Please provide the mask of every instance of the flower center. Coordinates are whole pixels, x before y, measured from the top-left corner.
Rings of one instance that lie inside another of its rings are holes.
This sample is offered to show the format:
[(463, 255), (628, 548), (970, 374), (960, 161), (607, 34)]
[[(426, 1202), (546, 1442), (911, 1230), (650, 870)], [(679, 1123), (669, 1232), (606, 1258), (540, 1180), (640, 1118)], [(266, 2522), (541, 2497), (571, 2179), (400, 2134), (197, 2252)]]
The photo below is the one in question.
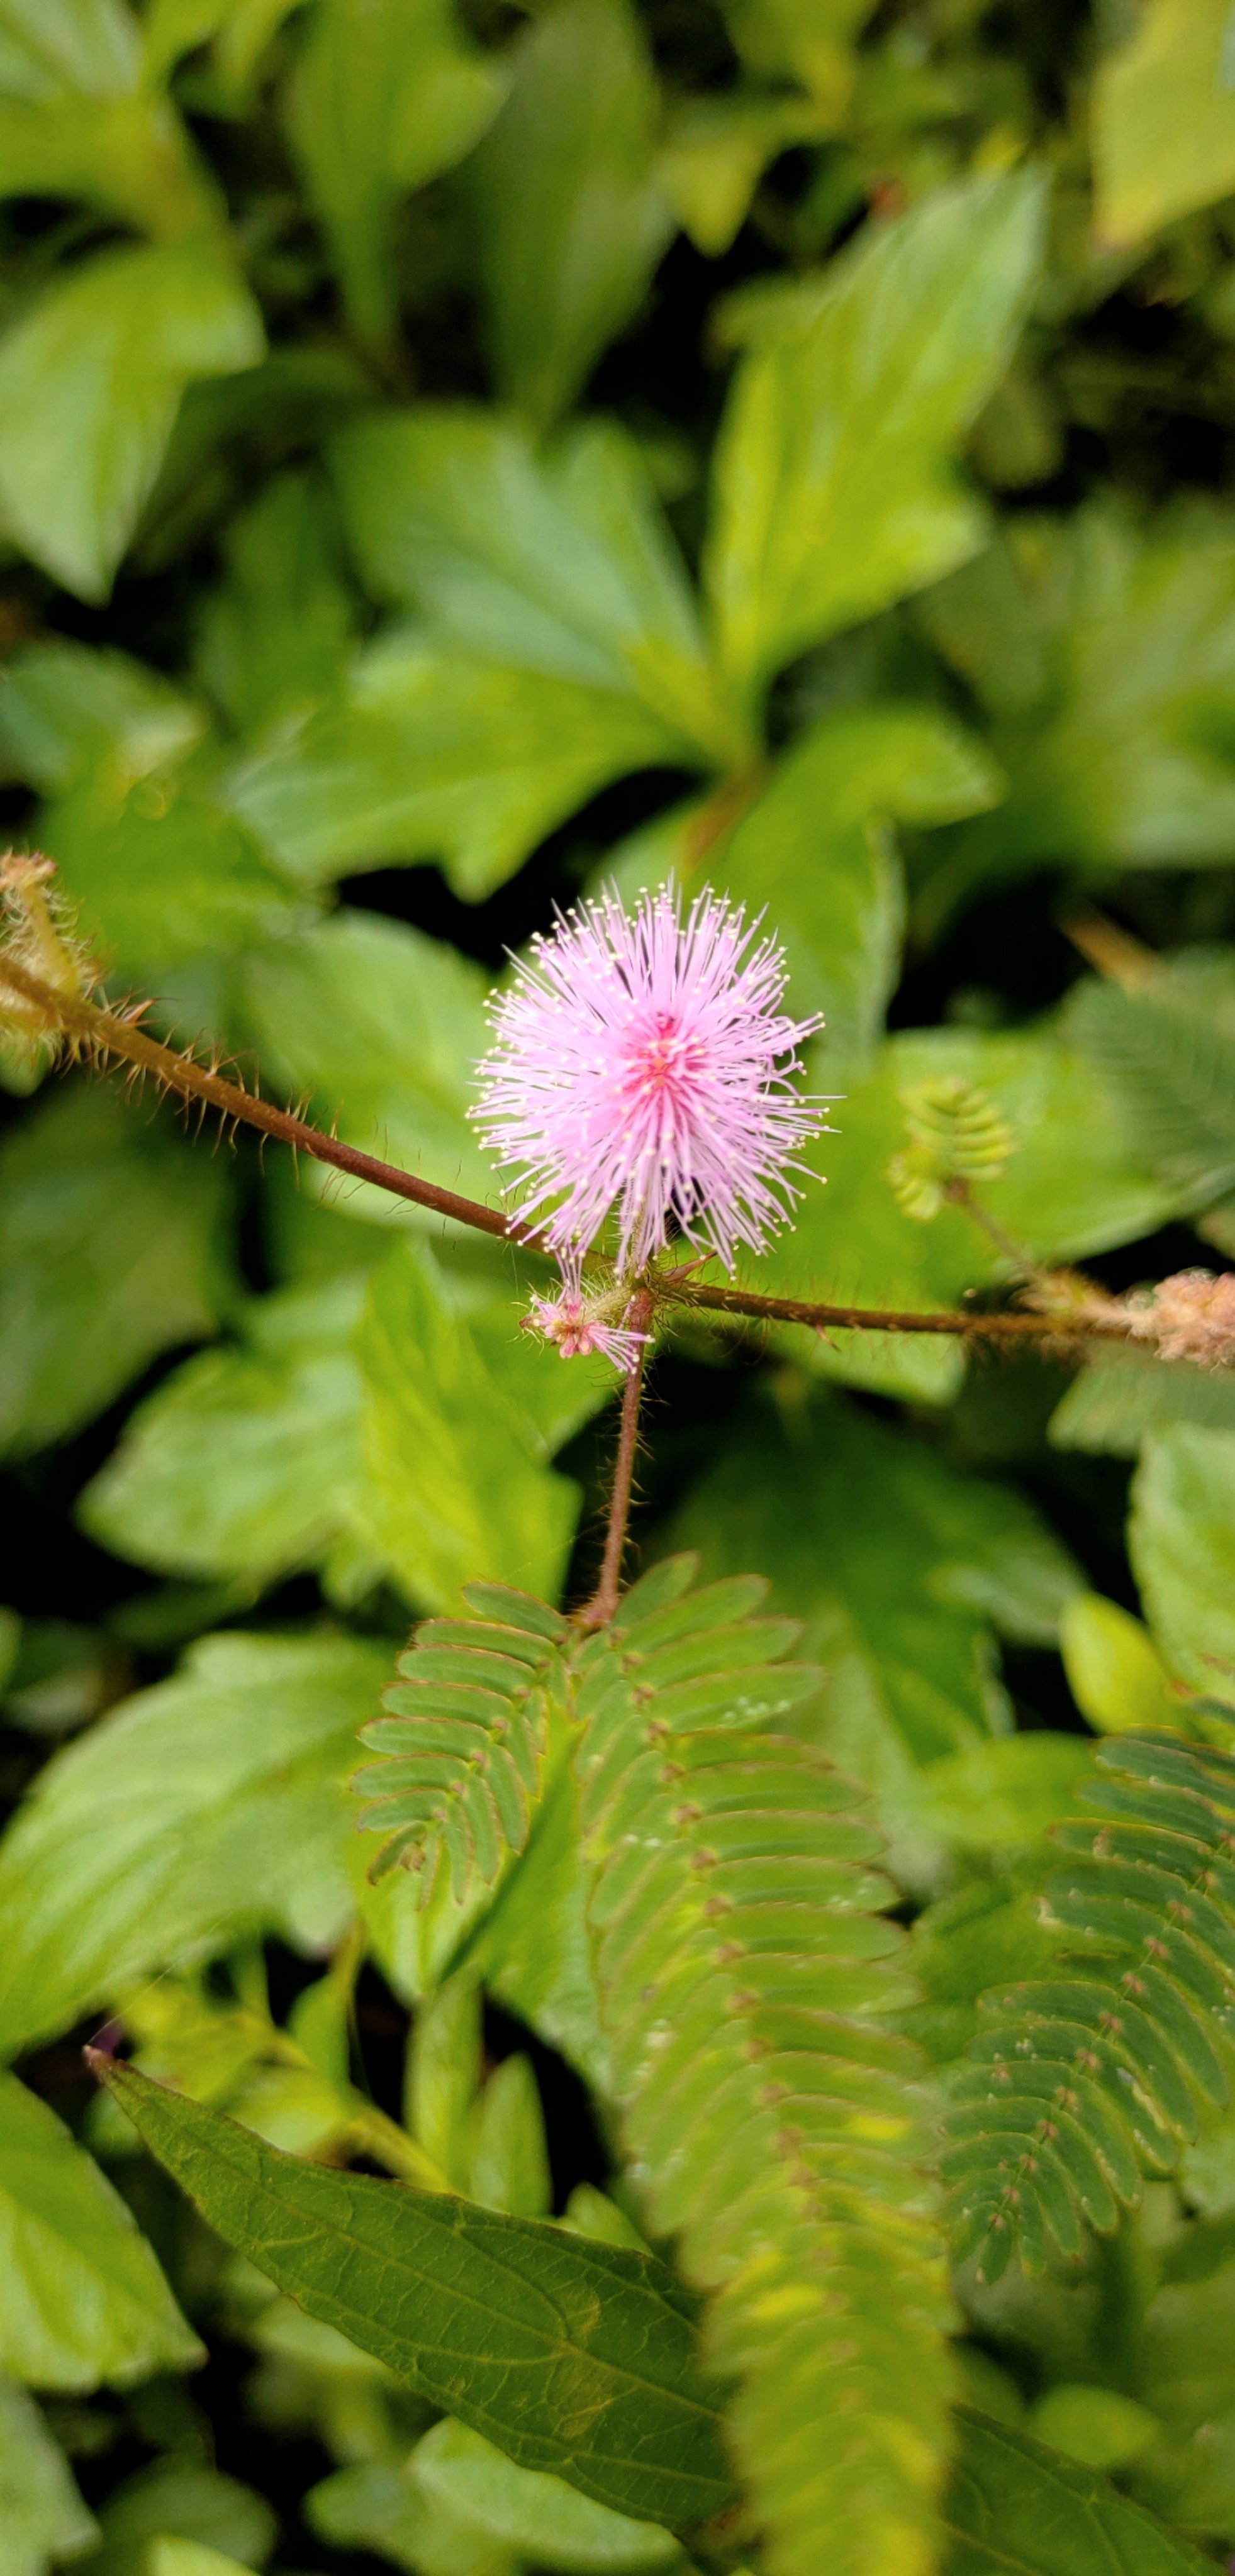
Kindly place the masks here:
[(654, 1020), (649, 1031), (636, 1042), (631, 1051), (625, 1087), (628, 1099), (637, 1103), (668, 1097), (675, 1104), (679, 1102), (702, 1066), (703, 1050), (697, 1038), (684, 1034), (673, 1014), (661, 1013)]

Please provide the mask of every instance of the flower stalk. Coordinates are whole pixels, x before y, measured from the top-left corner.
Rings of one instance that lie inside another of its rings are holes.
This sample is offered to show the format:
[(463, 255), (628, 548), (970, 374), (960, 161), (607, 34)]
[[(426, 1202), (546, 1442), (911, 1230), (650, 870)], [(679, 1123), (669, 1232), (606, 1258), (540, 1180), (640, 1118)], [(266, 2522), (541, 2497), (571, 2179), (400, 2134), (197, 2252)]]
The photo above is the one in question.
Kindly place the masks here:
[(607, 1625), (616, 1613), (621, 1591), (621, 1580), (638, 1443), (640, 1409), (650, 1327), (654, 1311), (654, 1298), (647, 1287), (636, 1292), (628, 1311), (628, 1328), (636, 1338), (634, 1358), (625, 1377), (617, 1450), (600, 1579), (594, 1596), (577, 1615), (579, 1626), (589, 1630)]

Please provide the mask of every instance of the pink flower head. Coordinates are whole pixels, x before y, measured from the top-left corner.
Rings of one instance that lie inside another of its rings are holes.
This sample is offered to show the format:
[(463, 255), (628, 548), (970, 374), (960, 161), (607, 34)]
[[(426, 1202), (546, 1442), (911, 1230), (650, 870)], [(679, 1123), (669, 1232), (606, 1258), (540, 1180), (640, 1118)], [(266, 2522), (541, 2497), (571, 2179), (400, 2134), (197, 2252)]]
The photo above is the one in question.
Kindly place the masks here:
[(723, 897), (703, 891), (683, 918), (681, 898), (664, 887), (626, 914), (613, 890), (569, 912), (517, 967), (511, 988), (492, 1003), (495, 1041), (481, 1067), (482, 1097), (474, 1112), (484, 1142), (506, 1165), (520, 1167), (524, 1218), (555, 1201), (543, 1231), (556, 1251), (592, 1242), (612, 1210), (618, 1211), (618, 1268), (639, 1267), (679, 1231), (732, 1266), (739, 1243), (759, 1251), (799, 1194), (786, 1177), (798, 1147), (823, 1127), (817, 1104), (792, 1089), (799, 1044), (823, 1024), (818, 1016), (794, 1023), (779, 1009), (786, 981), (783, 951)]
[(626, 1374), (634, 1368), (640, 1347), (648, 1342), (650, 1335), (625, 1328), (618, 1320), (630, 1302), (626, 1290), (602, 1289), (593, 1294), (584, 1289), (578, 1252), (568, 1251), (562, 1258), (560, 1292), (554, 1299), (534, 1294), (525, 1325), (556, 1345), (562, 1358), (600, 1353)]

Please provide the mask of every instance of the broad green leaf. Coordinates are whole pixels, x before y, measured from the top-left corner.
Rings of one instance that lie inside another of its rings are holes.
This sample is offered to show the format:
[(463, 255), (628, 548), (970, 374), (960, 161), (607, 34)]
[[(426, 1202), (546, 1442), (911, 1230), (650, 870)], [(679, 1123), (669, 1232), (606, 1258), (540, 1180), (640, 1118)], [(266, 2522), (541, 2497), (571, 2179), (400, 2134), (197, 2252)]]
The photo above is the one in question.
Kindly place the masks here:
[(1104, 245), (1137, 243), (1155, 230), (1235, 190), (1235, 84), (1228, 0), (1150, 0), (1129, 41), (1098, 65), (1093, 98), (1093, 140), (1096, 186), (1095, 222)]
[(1235, 1434), (1179, 1424), (1147, 1436), (1134, 1483), (1129, 1545), (1148, 1620), (1170, 1666), (1192, 1689), (1229, 1703), (1235, 1702)]
[(203, 2355), (177, 2308), (151, 2247), (98, 2167), (44, 2103), (7, 2072), (0, 2072), (0, 2236), (5, 2292), (0, 2314), (0, 2370), (43, 2389), (79, 2390), (138, 2382), (159, 2370), (191, 2368)]
[(145, 982), (206, 953), (236, 953), (305, 917), (305, 899), (242, 824), (219, 806), (212, 792), (213, 756), (148, 770), (135, 779), (123, 756), (104, 758), (43, 813), (39, 841), (57, 864), (65, 891), (78, 906), (80, 927), (112, 969)]
[(222, 92), (230, 111), (241, 116), (252, 107), (252, 84), (269, 44), (287, 18), (299, 5), (299, 0), (226, 0), (213, 51)]
[(415, 2139), (453, 2188), (464, 2190), (468, 2164), (468, 2122), (481, 2078), (482, 2041), (481, 1994), (475, 1977), (463, 1971), (447, 1978), (417, 2011), (404, 2069), (405, 2121)]
[(0, 2377), (0, 2526), (5, 2536), (6, 2576), (46, 2576), (53, 2565), (81, 2555), (98, 2537), (98, 2528), (80, 2496), (67, 2462), (50, 2435), (37, 2406), (24, 2390)]
[[(474, 1069), (487, 1044), (483, 972), (446, 945), (380, 915), (345, 909), (303, 933), (257, 949), (238, 968), (234, 986), (241, 1028), (270, 1080), (307, 1104), (307, 1114), (353, 1144), (440, 1184), (487, 1200), (493, 1189), (493, 1166), (481, 1153), (464, 1112), (473, 1096)], [(303, 1187), (325, 1189), (344, 1212), (395, 1221), (412, 1213), (372, 1190), (312, 1182), (306, 1173)]]
[(538, 1463), (529, 1452), (519, 1418), (485, 1365), (428, 1249), (409, 1240), (374, 1274), (357, 1346), (365, 1382), (363, 1527), (413, 1602), (428, 1609), (454, 1610), (461, 1584), (484, 1577), (550, 1598), (560, 1586), (579, 1504), (578, 1488)]
[(1077, 1779), (1090, 1768), (1088, 1738), (1037, 1730), (978, 1745), (929, 1764), (909, 1782), (896, 1814), (901, 1829), (928, 1836), (932, 1841), (980, 1850), (1010, 1849), (1039, 1841), (1056, 1821), (1073, 1811)]
[(449, 2570), (449, 2576), (521, 2576), (520, 2562), (498, 2546), (484, 2528), (432, 2502), (407, 2469), (370, 2461), (345, 2467), (312, 2488), (303, 2500), (303, 2517), (311, 2530), (333, 2547), (365, 2550), (415, 2576), (431, 2567)]
[(924, 2001), (905, 2016), (903, 2026), (924, 2046), (935, 2064), (950, 2065), (961, 2057), (979, 2026), (978, 2000), (997, 1983), (1050, 1975), (1059, 1960), (1060, 1933), (1044, 1928), (1034, 1902), (1041, 1880), (1040, 1854), (1005, 1859), (998, 1875), (976, 1878), (920, 1913), (913, 1928), (911, 1962)]
[(181, 2183), (211, 2226), (308, 2311), (387, 2364), (401, 2381), (501, 2447), (517, 2465), (557, 2474), (598, 2503), (683, 2530), (718, 2509), (730, 2494), (715, 2399), (697, 2374), (690, 2305), (671, 2274), (657, 2259), (565, 2234), (551, 2224), (505, 2217), (454, 2198), (300, 2164), (273, 2151), (221, 2116), (171, 2095), (114, 2061), (96, 2065), (151, 2151)]
[[(429, 1582), (449, 1578), (430, 1569), (454, 1560), (452, 1542), (438, 1531), (422, 1560), (416, 1532), (437, 1522), (436, 1478), (450, 1472), (414, 1448), (404, 1460), (386, 1457), (387, 1407), (422, 1346), (413, 1342), (392, 1377), (366, 1383), (352, 1345), (366, 1302), (366, 1275), (356, 1270), (254, 1301), (245, 1314), (243, 1342), (203, 1353), (162, 1383), (131, 1416), (119, 1445), (79, 1499), (78, 1519), (89, 1535), (116, 1554), (166, 1574), (227, 1583), (237, 1604), (298, 1569), (318, 1568), (327, 1596), (345, 1609), (373, 1590), (388, 1559), (419, 1598), (417, 1565)], [(440, 1327), (476, 1378), (469, 1398), (461, 1378), (457, 1419), (445, 1408), (441, 1436), (457, 1439), (460, 1462), (485, 1425), (469, 1470), (472, 1487), (449, 1507), (460, 1528), (473, 1509), (483, 1520), (491, 1481), (497, 1517), (486, 1556), (518, 1544), (513, 1520), (500, 1539), (502, 1477), (516, 1476), (515, 1510), (528, 1512), (527, 1544), (548, 1548), (571, 1517), (573, 1491), (538, 1465), (614, 1392), (609, 1364), (594, 1364), (572, 1383), (555, 1356), (519, 1333), (509, 1276), (497, 1262), (453, 1277), (435, 1263), (431, 1274)], [(380, 1456), (375, 1477), (365, 1472), (365, 1410)], [(394, 1297), (405, 1277), (402, 1254), (394, 1253)], [(459, 1580), (469, 1571), (459, 1538)], [(373, 1281), (378, 1305), (387, 1292)]]
[(214, 551), (221, 507), (242, 508), (252, 502), (255, 480), (285, 465), (288, 455), (326, 438), (372, 394), (371, 381), (360, 361), (337, 340), (315, 340), (274, 348), (261, 364), (231, 376), (197, 379), (187, 387), (158, 477), (142, 518), (135, 559), (143, 571), (165, 571), (183, 560), (186, 550), (201, 542)]
[(697, 760), (697, 753), (675, 729), (631, 697), (439, 650), (416, 632), (395, 632), (377, 641), (358, 659), (345, 699), (311, 720), (300, 734), (237, 765), (227, 800), (293, 875), (309, 885), (388, 862), (438, 858), (455, 893), (477, 902), (513, 873), (527, 852), (603, 785), (632, 769)]
[(708, 667), (695, 603), (636, 450), (614, 425), (576, 427), (539, 455), (520, 427), (474, 409), (422, 407), (363, 422), (335, 443), (336, 469), (347, 531), (372, 594), (424, 612), (436, 637), (488, 660), (639, 698), (656, 716), (722, 762), (741, 753)]
[(503, 392), (540, 428), (569, 408), (605, 345), (632, 319), (672, 231), (672, 217), (655, 168), (656, 87), (638, 22), (626, 0), (554, 0), (517, 48), (509, 97), (471, 164), (482, 277), (487, 290), (498, 378)]
[(689, 99), (673, 118), (658, 166), (659, 179), (678, 222), (704, 256), (715, 257), (727, 250), (741, 227), (766, 166), (789, 146), (815, 139), (828, 122), (811, 103), (789, 94), (739, 90)]
[(1235, 2276), (1230, 2259), (1230, 2111), (1218, 2115), (1216, 2138), (1184, 2151), (1187, 2197), (1205, 2207), (1207, 2196), (1200, 2175), (1217, 2188), (1218, 2211), (1211, 2226), (1190, 2228), (1175, 2257), (1166, 2256), (1161, 2285), (1149, 2304), (1134, 2351), (1133, 2378), (1137, 2393), (1162, 2421), (1162, 2440), (1136, 2464), (1132, 2481), (1138, 2498), (1205, 2542), (1227, 2535), (1235, 2512), (1235, 2453), (1232, 2446), (1235, 2388), (1229, 2321)]
[(944, 2561), (944, 2576), (1200, 2576), (1211, 2563), (1186, 2540), (1125, 2499), (1097, 2470), (1085, 2468), (1009, 2426), (964, 2408), (960, 2409), (961, 2447), (945, 2511), (950, 2546)]
[(871, 13), (872, 0), (721, 0), (736, 49), (756, 72), (774, 77), (794, 76), (815, 92), (822, 103), (835, 112), (845, 107), (855, 71), (850, 45)]
[(499, 63), (464, 40), (450, 0), (320, 0), (289, 96), (290, 132), (310, 193), (330, 239), (348, 316), (361, 342), (382, 352), (389, 344), (398, 318), (398, 283), (393, 254), (392, 223), (400, 197), (458, 162), (476, 143), (500, 105), (505, 83)]
[(104, 251), (55, 284), (0, 341), (0, 519), (8, 535), (44, 569), (86, 601), (103, 601), (162, 463), (183, 389), (190, 380), (255, 367), (265, 350), (259, 314), (238, 276), (221, 255), (201, 245)]
[(468, 2164), (468, 2195), (483, 2206), (529, 2218), (547, 2217), (552, 2207), (552, 2187), (539, 2091), (530, 2059), (518, 2053), (502, 2061), (485, 2083), (474, 2106), (470, 2124)]
[(100, 2515), (105, 2545), (82, 2576), (154, 2576), (156, 2548), (180, 2541), (208, 2550), (214, 2559), (254, 2570), (267, 2565), (278, 2527), (269, 2502), (252, 2488), (211, 2468), (171, 2456), (127, 2479), (109, 2498)]
[(120, 1445), (81, 1497), (77, 1516), (90, 1535), (117, 1554), (169, 1574), (234, 1580), (250, 1598), (287, 1573), (334, 1559), (345, 1591), (357, 1549), (348, 1543), (351, 1499), (359, 1476), (361, 1380), (349, 1343), (364, 1301), (364, 1278), (345, 1276), (318, 1287), (290, 1290), (253, 1303), (248, 1311), (246, 1344), (204, 1352), (159, 1387), (130, 1418)]
[[(1192, 502), (1142, 528), (1107, 504), (1095, 502), (1067, 522), (1037, 521), (1009, 531), (1014, 596), (1002, 598), (988, 633), (1018, 636), (1024, 695), (996, 707), (993, 746), (1009, 777), (1009, 795), (997, 813), (958, 832), (955, 849), (919, 897), (922, 921), (932, 927), (957, 898), (986, 882), (1027, 873), (1041, 865), (1044, 852), (1090, 871), (1224, 864), (1235, 832), (1235, 784), (1228, 702), (1235, 674), (1235, 530), (1228, 512)], [(950, 634), (932, 617), (936, 640), (994, 700), (1005, 690), (1006, 674), (987, 685), (993, 647), (958, 610)]]
[(164, 2536), (154, 2539), (147, 2552), (146, 2576), (244, 2576), (241, 2562), (193, 2539)]
[(1048, 1436), (1055, 1447), (1135, 1457), (1146, 1434), (1178, 1422), (1235, 1433), (1235, 1384), (1227, 1371), (1206, 1370), (1182, 1361), (1163, 1362), (1149, 1349), (1101, 1344), (1081, 1369), (1052, 1417)]
[(350, 652), (357, 605), (341, 573), (325, 489), (305, 473), (276, 476), (254, 505), (231, 523), (226, 536), (227, 576), (205, 603), (197, 638), (196, 667), (205, 686), (239, 732), (247, 733), (333, 696)]
[(6, 664), (0, 686), (0, 762), (5, 772), (54, 797), (66, 791), (79, 773), (110, 755), (132, 783), (192, 750), (206, 729), (205, 711), (176, 690), (158, 672), (125, 655), (60, 640), (21, 647)]
[(564, 2576), (595, 2576), (611, 2569), (629, 2576), (674, 2565), (679, 2553), (671, 2534), (654, 2522), (636, 2521), (594, 2502), (558, 2477), (520, 2467), (467, 2425), (445, 2418), (422, 2438), (408, 2464), (407, 2475), (428, 2497), (480, 2526), (501, 2546), (540, 2567), (564, 2570)]
[(144, 60), (147, 76), (157, 81), (165, 77), (182, 55), (193, 50), (214, 35), (230, 10), (232, 0), (149, 0), (144, 27)]
[(1117, 1734), (1142, 1729), (1177, 1731), (1184, 1711), (1172, 1689), (1169, 1674), (1144, 1625), (1118, 1604), (1096, 1593), (1080, 1592), (1065, 1607), (1060, 1628), (1060, 1648), (1068, 1682), (1077, 1706), (1090, 1725), (1102, 1733)]
[(165, 240), (181, 239), (216, 223), (219, 209), (213, 188), (196, 162), (180, 120), (158, 88), (142, 81), (142, 35), (124, 0), (4, 0), (0, 10), (0, 195), (86, 198), (125, 222)]
[(1011, 1716), (993, 1673), (989, 1617), (1016, 1633), (1048, 1633), (1076, 1578), (1055, 1542), (1011, 1490), (959, 1475), (924, 1447), (838, 1405), (813, 1410), (786, 1430), (762, 1407), (735, 1428), (717, 1462), (690, 1493), (667, 1533), (669, 1547), (698, 1547), (707, 1577), (727, 1576), (753, 1563), (770, 1570), (775, 1606), (805, 1620), (802, 1653), (825, 1667), (825, 1691), (800, 1724), (846, 1769), (893, 1792), (914, 1769), (1008, 1731)]
[(35, 98), (68, 90), (100, 98), (123, 95), (136, 84), (141, 62), (140, 30), (123, 0), (3, 0), (0, 9), (0, 88), (14, 96)]
[(224, 1174), (218, 1165), (193, 1153), (166, 1125), (135, 1116), (121, 1096), (79, 1088), (49, 1097), (5, 1140), (0, 1155), (0, 1447), (19, 1455), (66, 1436), (108, 1404), (159, 1351), (212, 1333), (226, 1282), (219, 1237)]
[[(887, 1042), (871, 1071), (852, 1077), (823, 1050), (811, 1057), (809, 1087), (841, 1097), (829, 1115), (834, 1131), (806, 1149), (804, 1159), (827, 1180), (823, 1188), (806, 1180), (794, 1228), (749, 1271), (750, 1284), (777, 1294), (912, 1312), (958, 1307), (965, 1291), (1009, 1275), (991, 1243), (961, 1210), (947, 1206), (927, 1225), (904, 1214), (885, 1176), (892, 1156), (905, 1142), (904, 1092), (928, 1077), (959, 1075), (988, 1093), (1018, 1141), (1001, 1177), (983, 1186), (982, 1200), (1010, 1238), (1046, 1262), (1068, 1261), (1149, 1232), (1180, 1206), (1179, 1192), (1159, 1178), (1129, 1127), (1116, 1091), (1098, 1068), (1048, 1028), (992, 1034), (958, 1028), (903, 1032)], [(839, 1331), (825, 1335), (795, 1334), (793, 1346), (806, 1365), (861, 1386), (943, 1400), (955, 1392), (963, 1360), (958, 1345)]]
[(0, 2048), (13, 2052), (68, 2025), (156, 1969), (215, 1954), (248, 1930), (272, 1925), (301, 1946), (316, 1947), (335, 1939), (353, 1910), (345, 1862), (350, 1826), (343, 1783), (355, 1763), (357, 1730), (373, 1714), (389, 1661), (381, 1647), (337, 1636), (271, 1637), (226, 1633), (199, 1641), (176, 1677), (127, 1701), (46, 1767), (0, 1848)]
[(1153, 2415), (1135, 2400), (1110, 2389), (1082, 2384), (1064, 2384), (1048, 2390), (1033, 2409), (1032, 2432), (1037, 2440), (1090, 2468), (1109, 2471), (1129, 2466), (1160, 2437), (1161, 2427)]
[(903, 707), (873, 707), (828, 717), (796, 743), (709, 872), (754, 914), (765, 911), (786, 948), (794, 1014), (824, 1011), (830, 1045), (859, 1057), (879, 1035), (886, 1004), (899, 977), (905, 894), (891, 826), (897, 820), (919, 824), (947, 822), (997, 801), (1001, 781), (979, 743), (937, 715)]
[(1031, 176), (1019, 175), (944, 189), (893, 225), (869, 233), (824, 276), (812, 319), (743, 359), (721, 430), (708, 574), (722, 657), (734, 679), (752, 691), (805, 647), (935, 579), (978, 547), (982, 517), (956, 476), (951, 457), (1003, 369), (1037, 262), (1042, 210), (1041, 185)]

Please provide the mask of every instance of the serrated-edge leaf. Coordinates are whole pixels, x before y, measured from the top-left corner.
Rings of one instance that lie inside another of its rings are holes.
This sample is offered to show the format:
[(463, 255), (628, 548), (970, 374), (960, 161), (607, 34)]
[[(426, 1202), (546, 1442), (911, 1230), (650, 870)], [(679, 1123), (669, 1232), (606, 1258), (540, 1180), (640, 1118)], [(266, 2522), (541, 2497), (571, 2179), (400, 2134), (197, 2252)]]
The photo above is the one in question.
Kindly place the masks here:
[(228, 2117), (174, 2094), (123, 2064), (94, 2055), (91, 2062), (146, 2143), (215, 2229), (304, 2309), (386, 2364), (404, 2384), (493, 2441), (520, 2465), (557, 2474), (603, 2504), (684, 2530), (725, 2506), (731, 2498), (716, 2401), (696, 2368), (691, 2303), (656, 2257), (566, 2234), (549, 2222), (513, 2218), (454, 2197), (330, 2170), (275, 2151)]

